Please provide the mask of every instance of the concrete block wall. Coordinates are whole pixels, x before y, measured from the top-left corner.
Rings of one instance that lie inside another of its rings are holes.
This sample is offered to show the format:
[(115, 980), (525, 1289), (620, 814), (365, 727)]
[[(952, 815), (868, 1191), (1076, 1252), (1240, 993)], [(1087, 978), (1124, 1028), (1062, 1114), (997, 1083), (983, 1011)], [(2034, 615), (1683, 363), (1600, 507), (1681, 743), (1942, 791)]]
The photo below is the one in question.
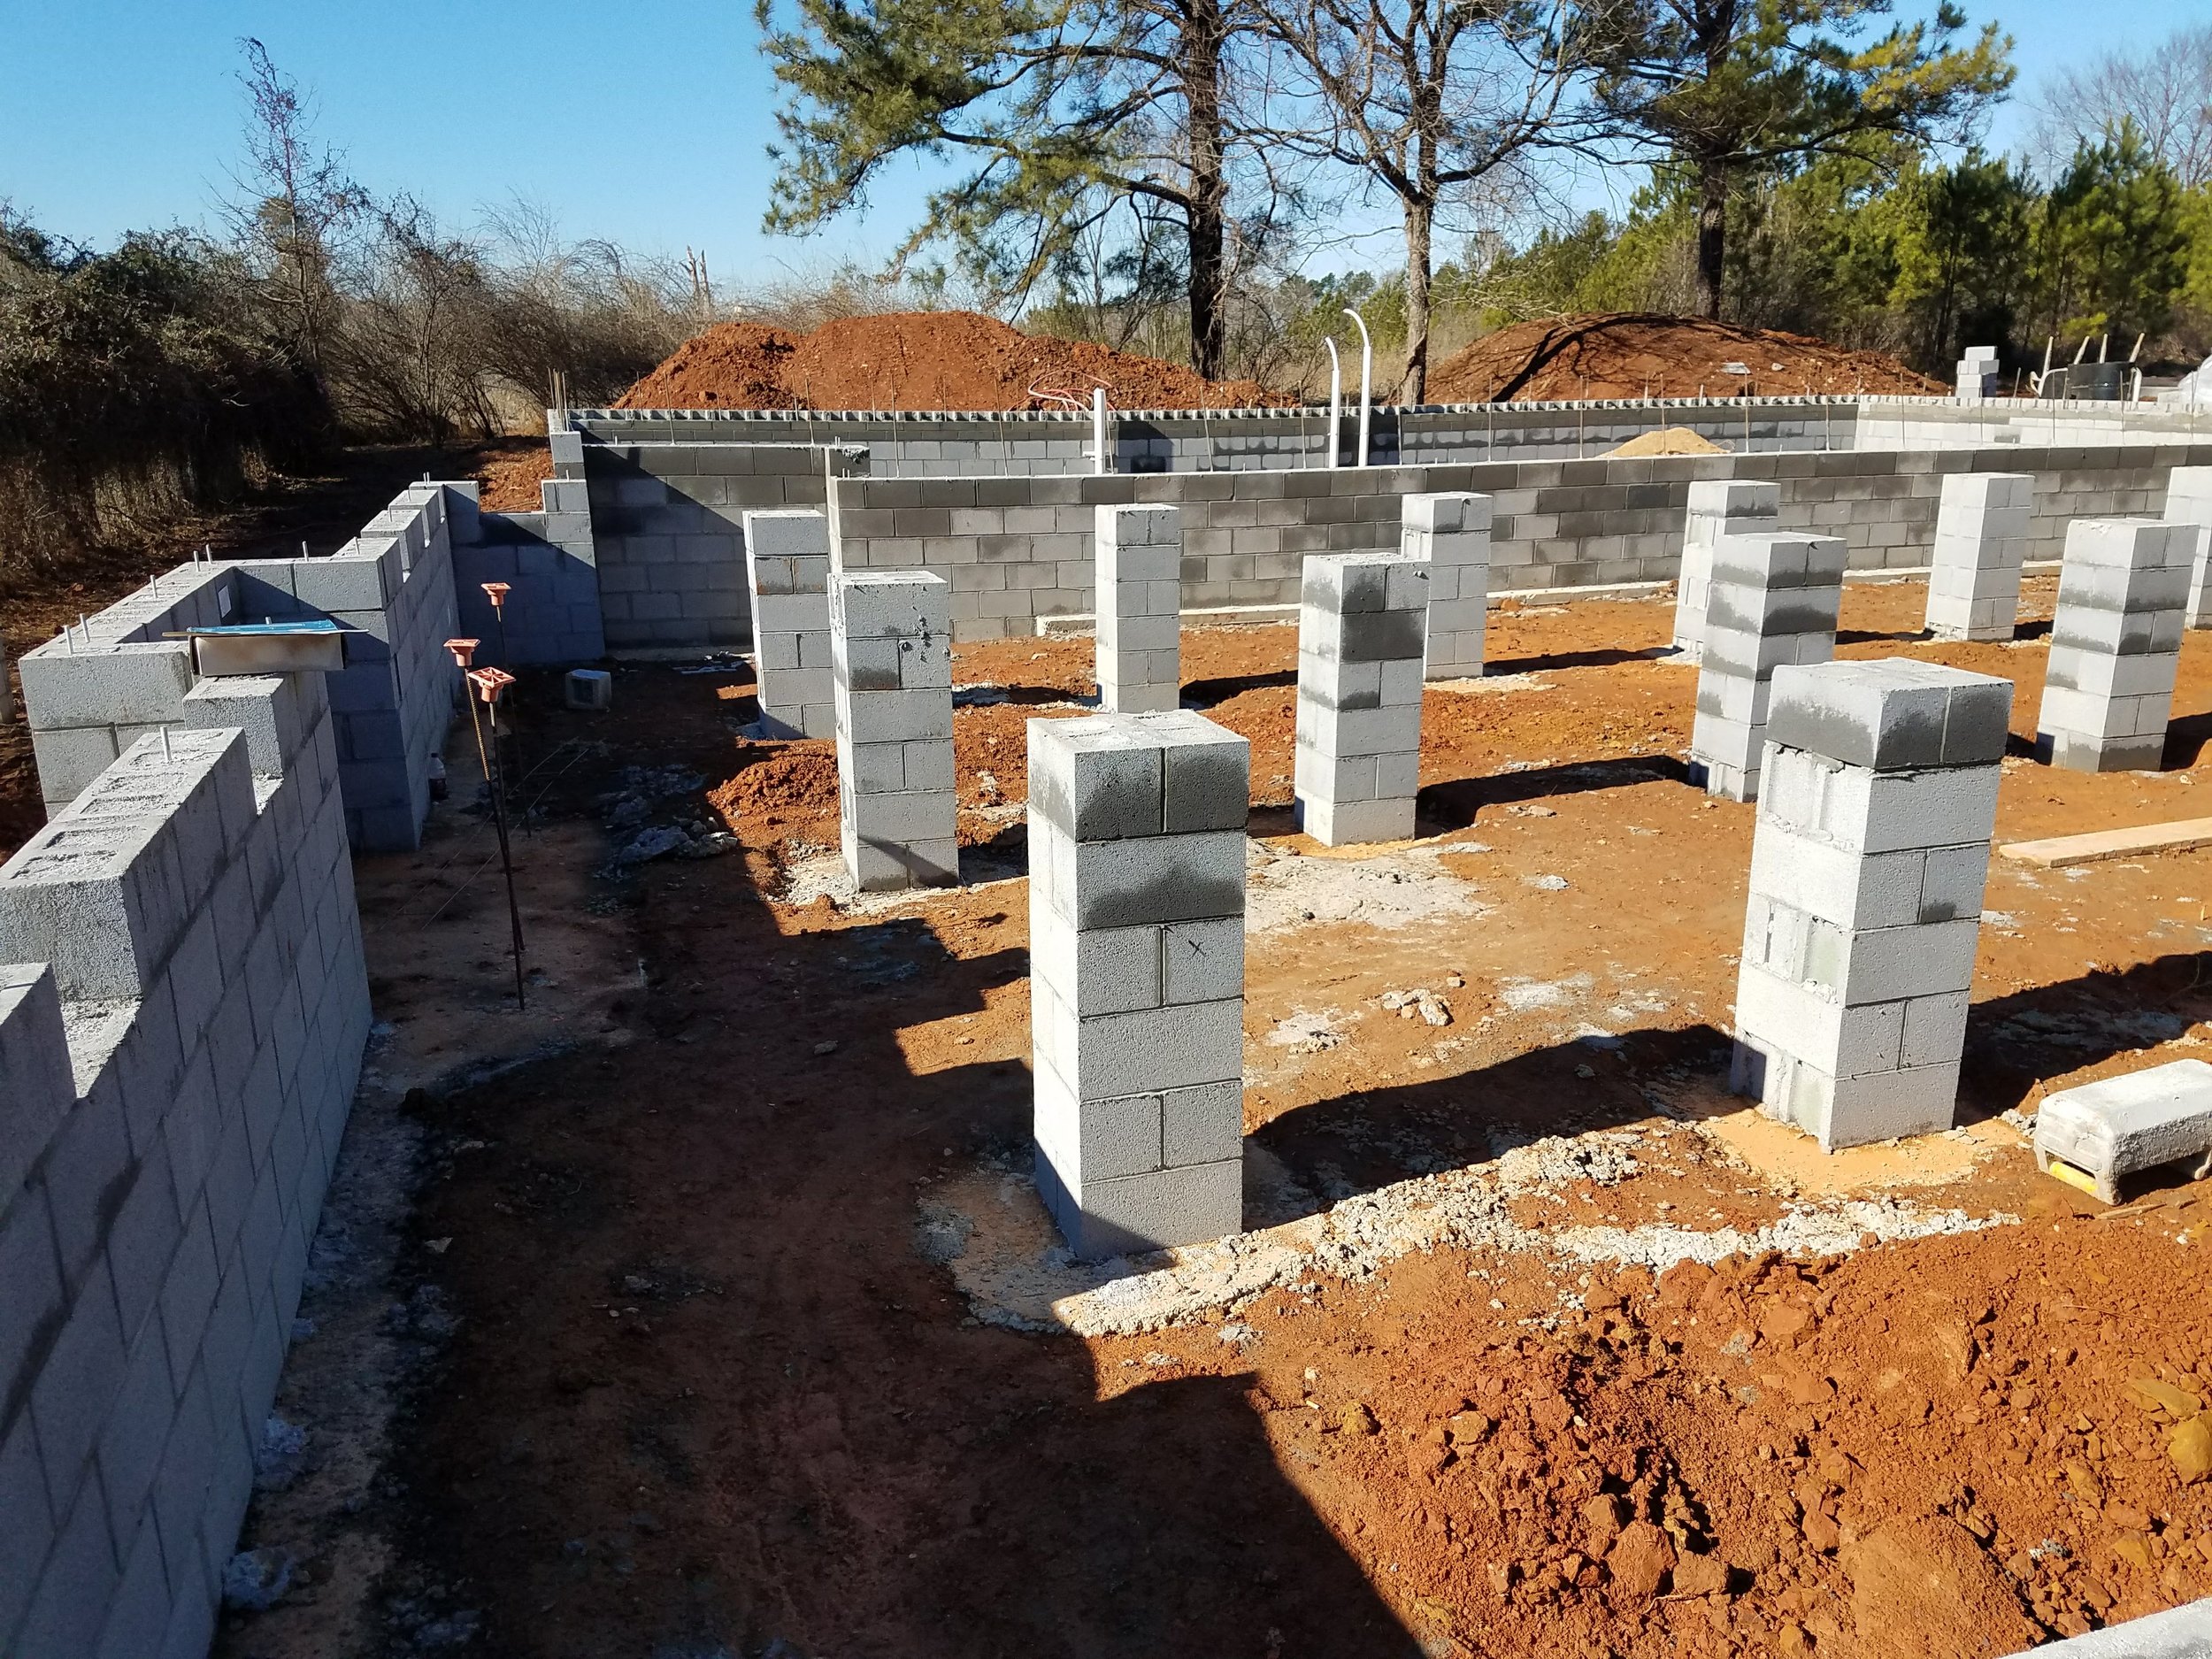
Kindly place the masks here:
[(2212, 626), (2212, 466), (2177, 466), (2170, 474), (2162, 516), (2168, 523), (2193, 526), (2195, 532), (2189, 598), (2185, 609), (2186, 626), (2193, 628)]
[(2014, 637), (2017, 622), (2021, 577), (2032, 510), (2033, 477), (2024, 473), (1952, 474), (1945, 479), (1932, 555), (1924, 625), (1938, 639), (2007, 641)]
[(1157, 712), (1178, 708), (1180, 695), (1181, 511), (1173, 506), (1099, 506), (1094, 510), (1097, 595), (1095, 603), (1095, 672), (1102, 709), (1109, 712)]
[(1715, 549), (1691, 745), (1693, 776), (1715, 796), (1743, 802), (1756, 798), (1772, 677), (1780, 666), (1823, 664), (1833, 656), (1846, 549), (1840, 539), (1788, 534), (1722, 535)]
[[(1094, 473), (1092, 417), (1087, 411), (865, 411), (578, 410), (556, 417), (590, 442), (617, 449), (663, 449), (674, 444), (818, 447), (849, 443), (869, 450), (872, 472), (881, 478), (1064, 476)], [(1852, 449), (1861, 401), (1848, 398), (1721, 398), (1374, 408), (1369, 462), (1378, 466), (1591, 458), (1650, 430), (1678, 426), (1741, 451)], [(1115, 410), (1110, 412), (1110, 473), (1326, 470), (1329, 449), (1325, 408), (1204, 411)], [(1356, 465), (1356, 415), (1348, 403), (1337, 451), (1340, 464)]]
[[(459, 632), (483, 642), (476, 663), (500, 666), (595, 662), (606, 654), (598, 548), (580, 434), (561, 428), (557, 418), (548, 424), (555, 477), (541, 483), (541, 511), (518, 513), (481, 512), (474, 484), (449, 487), (454, 522), (454, 576)], [(501, 621), (482, 588), (485, 582), (506, 583), (503, 647)]]
[(1299, 621), (1294, 785), (1300, 827), (1328, 846), (1409, 839), (1414, 833), (1431, 567), (1426, 561), (1401, 553), (1321, 556), (1307, 560)]
[(845, 568), (932, 568), (953, 582), (955, 633), (964, 640), (1033, 632), (1040, 618), (1089, 613), (1094, 604), (1093, 515), (1098, 504), (1173, 504), (1184, 509), (1184, 605), (1187, 609), (1295, 603), (1307, 553), (1386, 550), (1400, 545), (1404, 497), (1444, 490), (1488, 494), (1494, 502), (1491, 590), (1500, 592), (1673, 579), (1678, 569), (1690, 484), (1701, 480), (1771, 481), (1781, 495), (1776, 527), (1841, 537), (1855, 570), (1925, 568), (1933, 541), (1942, 479), (1955, 472), (2030, 472), (2036, 480), (2028, 557), (2055, 558), (2071, 517), (2155, 512), (2174, 465), (2212, 463), (2210, 442), (2195, 449), (2103, 448), (2061, 451), (1932, 450), (1900, 454), (1792, 453), (1309, 471), (1097, 476), (918, 479), (850, 478), (836, 481), (833, 529)]
[(44, 643), (22, 658), (25, 704), (48, 812), (59, 811), (141, 734), (185, 725), (184, 701), (198, 681), (185, 630), (253, 620), (330, 619), (344, 631), (347, 666), (328, 687), (349, 837), (365, 852), (415, 847), (429, 803), (429, 770), (451, 717), (458, 679), (442, 643), (457, 628), (453, 528), (475, 522), (473, 487), (426, 483), (408, 488), (353, 540), (326, 557), (195, 561), (164, 573), (62, 638)]
[(1953, 1118), (2012, 688), (2009, 681), (1934, 664), (1893, 659), (1776, 670), (1738, 984), (1732, 1087), (1815, 1136), (1826, 1149), (1948, 1128)]
[(1073, 1251), (1089, 1260), (1216, 1238), (1241, 1227), (1244, 876), (1250, 750), (1247, 741), (1189, 710), (1028, 722), (1031, 969), (1038, 1190)]
[(833, 738), (836, 727), (829, 590), (832, 560), (828, 520), (823, 512), (809, 510), (746, 511), (741, 521), (752, 612), (754, 666), (763, 729), (771, 737)]
[(880, 572), (837, 576), (831, 595), (836, 748), (840, 780), (841, 834), (845, 868), (856, 886), (865, 892), (956, 883), (958, 878), (957, 813), (953, 754), (949, 588), (942, 579), (922, 572)]
[(1479, 677), (1484, 671), (1490, 571), (1493, 503), (1489, 497), (1467, 492), (1416, 494), (1405, 497), (1402, 510), (1400, 550), (1427, 564), (1430, 574), (1425, 675), (1431, 681)]
[[(613, 650), (713, 647), (750, 649), (754, 643), (745, 561), (743, 519), (748, 511), (825, 510), (828, 477), (867, 466), (867, 451), (845, 443), (748, 443), (695, 440), (611, 442), (571, 431), (580, 454), (594, 548), (606, 649)], [(729, 429), (704, 423), (674, 423), (718, 436)]]
[(2195, 549), (2193, 527), (2149, 519), (2082, 519), (2070, 529), (2038, 722), (2038, 751), (2051, 764), (2082, 771), (2156, 770), (2162, 763)]
[(1694, 480), (1688, 487), (1672, 641), (1673, 648), (1690, 664), (1701, 661), (1715, 546), (1721, 535), (1769, 533), (1778, 528), (1781, 491), (1773, 481), (1717, 480)]
[(186, 693), (184, 723), (136, 741), (0, 871), (0, 1653), (185, 1659), (204, 1653), (253, 1477), (253, 1453), (275, 1392), (320, 1203), (352, 1096), (370, 1018), (331, 715), (321, 675), (211, 682)]

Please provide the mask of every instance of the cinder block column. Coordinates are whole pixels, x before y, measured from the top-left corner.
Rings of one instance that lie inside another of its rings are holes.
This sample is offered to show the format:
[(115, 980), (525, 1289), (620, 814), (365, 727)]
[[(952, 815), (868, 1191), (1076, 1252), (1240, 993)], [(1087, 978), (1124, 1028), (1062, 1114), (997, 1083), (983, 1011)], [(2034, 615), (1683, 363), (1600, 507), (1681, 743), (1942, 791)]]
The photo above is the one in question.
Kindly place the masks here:
[(1840, 537), (1764, 534), (1722, 536), (1716, 547), (1691, 748), (1693, 777), (1715, 795), (1740, 802), (1756, 799), (1771, 677), (1779, 666), (1822, 664), (1832, 657), (1847, 545)]
[(1694, 664), (1701, 660), (1715, 547), (1721, 535), (1770, 533), (1778, 526), (1779, 486), (1771, 482), (1725, 480), (1700, 480), (1689, 484), (1672, 645), (1685, 661)]
[(2076, 519), (2069, 527), (2038, 728), (2039, 756), (2053, 765), (2081, 771), (2156, 770), (2162, 762), (2197, 537), (2189, 526), (2131, 519)]
[(1403, 499), (1400, 551), (1429, 564), (1430, 583), (1425, 677), (1431, 680), (1478, 677), (1484, 672), (1493, 511), (1492, 498), (1482, 494), (1455, 492), (1409, 495)]
[(836, 750), (839, 768), (841, 828), (844, 864), (856, 886), (864, 891), (955, 883), (958, 874), (950, 665), (950, 585), (942, 578), (922, 571), (899, 570), (836, 576), (831, 592)]
[(1943, 481), (1925, 615), (1925, 626), (1941, 640), (2006, 641), (2015, 637), (2022, 566), (2026, 552), (2032, 502), (2033, 476), (2023, 474), (1948, 474)]
[(1173, 710), (1179, 703), (1179, 651), (1181, 514), (1178, 506), (1098, 506), (1095, 510), (1095, 672), (1103, 710), (1125, 712)]
[(1738, 985), (1732, 1087), (1760, 1101), (1767, 1114), (1804, 1128), (1827, 1149), (1948, 1127), (1952, 1121), (2012, 688), (2009, 681), (1933, 664), (1894, 659), (1776, 670)]
[(812, 511), (746, 511), (742, 519), (752, 609), (754, 656), (762, 729), (768, 737), (833, 737), (836, 728), (829, 607), (831, 558), (827, 519)]
[(1300, 615), (1294, 785), (1302, 828), (1327, 845), (1406, 839), (1414, 833), (1430, 565), (1402, 552), (1393, 554), (1349, 554), (1309, 557), (1304, 564)]
[(1196, 1241), (1237, 1231), (1241, 1221), (1243, 920), (1249, 757), (1248, 742), (1192, 711), (1112, 715), (1028, 722), (1031, 956), (1038, 1189), (1071, 1248), (1086, 1259)]
[(2171, 469), (2163, 518), (2167, 523), (2191, 526), (2194, 532), (2192, 574), (2185, 618), (2187, 628), (2212, 627), (2212, 466), (2177, 467)]

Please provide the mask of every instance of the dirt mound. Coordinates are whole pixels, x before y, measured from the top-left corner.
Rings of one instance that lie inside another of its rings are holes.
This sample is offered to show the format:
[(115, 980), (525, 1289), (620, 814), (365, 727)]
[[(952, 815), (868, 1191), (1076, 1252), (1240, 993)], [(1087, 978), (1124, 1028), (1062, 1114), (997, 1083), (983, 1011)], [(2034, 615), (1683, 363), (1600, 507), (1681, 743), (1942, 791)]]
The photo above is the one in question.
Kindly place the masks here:
[[(1732, 396), (1745, 390), (1761, 396), (1868, 392), (1941, 394), (1948, 389), (1881, 352), (1843, 348), (1806, 336), (1696, 319), (1647, 314), (1610, 314), (1524, 322), (1496, 331), (1447, 358), (1429, 382), (1429, 398), (1437, 403), (1528, 402)], [(1747, 375), (1728, 372), (1730, 363), (1741, 365)]]
[(1088, 407), (1093, 388), (1102, 385), (1118, 408), (1230, 408), (1286, 405), (1291, 400), (1248, 380), (1214, 382), (1177, 365), (1087, 342), (1029, 335), (994, 319), (966, 311), (889, 314), (836, 319), (805, 335), (744, 322), (718, 325), (687, 342), (617, 401), (624, 408), (994, 411)]
[(754, 749), (740, 753), (743, 769), (708, 791), (708, 800), (733, 831), (750, 823), (779, 827), (795, 822), (824, 818), (834, 824), (838, 805), (838, 778), (833, 753), (825, 745), (795, 744), (770, 750)]
[(506, 440), (487, 447), (474, 475), (480, 484), (480, 506), (486, 511), (506, 512), (534, 512), (541, 510), (541, 484), (554, 476), (549, 448), (542, 439)]
[(1606, 454), (1619, 457), (1655, 457), (1724, 453), (1723, 448), (1686, 427), (1671, 426), (1641, 434)]

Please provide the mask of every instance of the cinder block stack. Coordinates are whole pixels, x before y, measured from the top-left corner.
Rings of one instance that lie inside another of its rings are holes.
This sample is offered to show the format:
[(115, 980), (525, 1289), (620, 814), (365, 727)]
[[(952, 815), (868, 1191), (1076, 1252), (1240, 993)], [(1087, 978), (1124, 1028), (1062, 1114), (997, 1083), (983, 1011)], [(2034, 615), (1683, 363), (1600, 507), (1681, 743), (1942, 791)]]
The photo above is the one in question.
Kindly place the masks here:
[(1947, 1128), (1952, 1121), (2012, 688), (2009, 681), (1933, 664), (1892, 659), (1778, 668), (1775, 672), (1736, 1004), (1737, 1042), (1731, 1086), (1832, 1148)]
[(845, 867), (856, 887), (864, 892), (955, 883), (958, 872), (952, 728), (949, 586), (942, 578), (922, 571), (887, 571), (835, 576), (831, 590), (836, 748), (840, 779), (841, 831)]
[(2000, 369), (1997, 347), (1993, 346), (1969, 347), (1955, 366), (1955, 395), (1962, 399), (1985, 399), (1996, 396), (2000, 389)]
[(1095, 508), (1095, 669), (1102, 710), (1121, 712), (1156, 712), (1178, 708), (1180, 692), (1179, 625), (1180, 621), (1181, 511), (1177, 506), (1099, 506)]
[(1305, 561), (1300, 614), (1294, 784), (1302, 828), (1327, 846), (1405, 839), (1414, 834), (1430, 564), (1402, 552), (1317, 556)]
[(1832, 657), (1847, 545), (1843, 539), (1799, 534), (1724, 534), (1716, 545), (1691, 749), (1693, 775), (1711, 795), (1741, 802), (1756, 798), (1771, 676), (1779, 666), (1822, 664)]
[(743, 514), (748, 578), (752, 601), (754, 657), (761, 727), (771, 737), (833, 737), (836, 730), (829, 599), (831, 555), (826, 517), (812, 511), (754, 511)]
[(1430, 580), (1425, 676), (1431, 680), (1479, 677), (1484, 672), (1493, 505), (1491, 496), (1466, 492), (1411, 494), (1403, 499), (1401, 551), (1429, 564)]
[(2196, 540), (2191, 526), (2145, 519), (2075, 519), (2069, 528), (2038, 727), (2038, 755), (2053, 765), (2080, 771), (2155, 770), (2162, 763)]
[(1031, 720), (1028, 724), (1031, 955), (1038, 1188), (1071, 1248), (1088, 1259), (1211, 1239), (1239, 1229), (1241, 1219), (1243, 934), (1248, 743), (1192, 711)]
[(1689, 484), (1672, 645), (1685, 661), (1694, 664), (1701, 662), (1715, 547), (1721, 535), (1769, 533), (1778, 528), (1779, 486), (1772, 482), (1726, 480), (1699, 480)]
[(1947, 475), (1943, 480), (1924, 623), (1939, 640), (2010, 641), (2016, 630), (2022, 567), (2026, 553), (2032, 506), (2033, 478), (2027, 474), (1970, 473)]
[(2212, 627), (2212, 466), (2177, 466), (2170, 471), (2163, 518), (2170, 524), (2188, 526), (2194, 534), (2191, 580), (2185, 618), (2186, 627), (2193, 628)]

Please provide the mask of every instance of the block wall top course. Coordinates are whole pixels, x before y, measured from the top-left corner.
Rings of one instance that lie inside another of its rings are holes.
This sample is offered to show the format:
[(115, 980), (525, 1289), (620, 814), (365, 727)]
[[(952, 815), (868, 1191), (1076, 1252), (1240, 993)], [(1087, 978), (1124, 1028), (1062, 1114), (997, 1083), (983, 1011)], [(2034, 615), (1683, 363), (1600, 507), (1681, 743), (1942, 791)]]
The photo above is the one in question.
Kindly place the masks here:
[(1242, 828), (1248, 813), (1249, 741), (1190, 710), (1142, 714), (1110, 714), (1027, 722), (1032, 816), (1072, 841), (1085, 842)]
[(2013, 689), (2010, 680), (1910, 659), (1893, 658), (1876, 661), (1833, 661), (1812, 666), (1778, 665), (1773, 674), (1766, 731), (1767, 741), (1810, 752), (1845, 764), (1889, 771), (1993, 764), (2004, 753)]

